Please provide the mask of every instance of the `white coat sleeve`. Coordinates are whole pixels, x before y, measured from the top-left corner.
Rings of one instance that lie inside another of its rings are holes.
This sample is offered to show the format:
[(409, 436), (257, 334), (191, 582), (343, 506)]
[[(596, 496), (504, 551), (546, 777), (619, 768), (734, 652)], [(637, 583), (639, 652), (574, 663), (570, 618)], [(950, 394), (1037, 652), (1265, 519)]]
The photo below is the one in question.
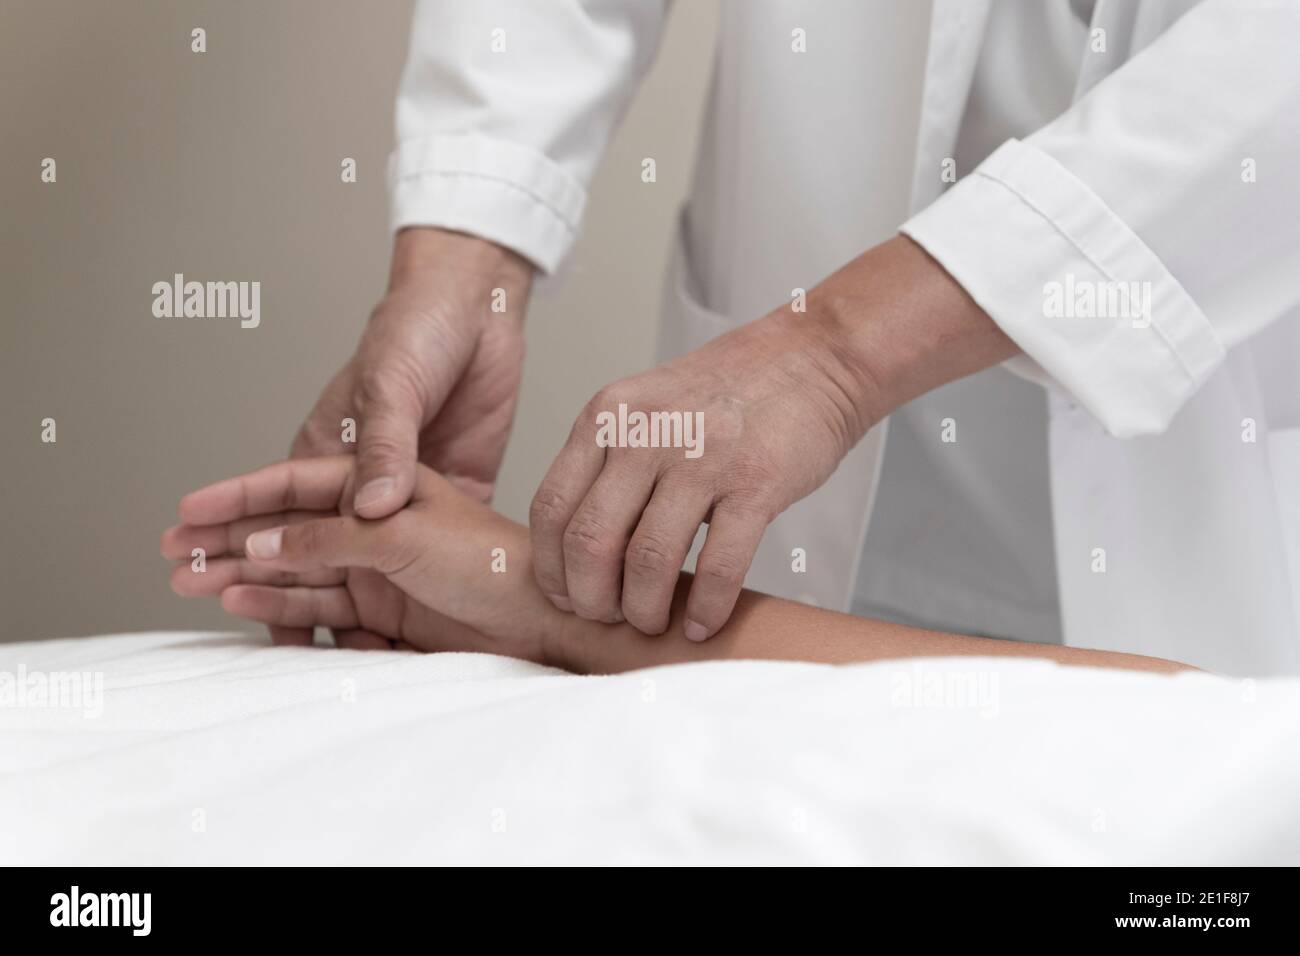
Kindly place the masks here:
[(392, 227), (435, 226), (471, 233), (511, 248), (548, 273), (555, 270), (574, 241), (585, 203), (587, 186), (609, 138), (656, 51), (667, 0), (420, 0), (415, 11), (408, 57), (395, 105), (397, 144), (388, 164)]
[[(902, 227), (958, 280), (1045, 375), (1045, 384), (1065, 390), (1117, 438), (1159, 433), (1234, 345), (1300, 305), (1300, 3), (1295, 0), (1205, 0), (1055, 120), (1022, 142), (1013, 139)], [(1116, 289), (1115, 283), (1144, 283), (1150, 294), (1149, 324), (1125, 318), (1049, 317), (1049, 291), (1072, 288)]]

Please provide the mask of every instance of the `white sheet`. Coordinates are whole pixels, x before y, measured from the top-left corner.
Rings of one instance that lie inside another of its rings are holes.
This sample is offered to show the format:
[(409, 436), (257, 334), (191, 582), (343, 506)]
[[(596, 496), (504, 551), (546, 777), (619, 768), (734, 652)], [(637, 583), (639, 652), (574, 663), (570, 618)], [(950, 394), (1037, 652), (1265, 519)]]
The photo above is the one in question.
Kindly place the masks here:
[(479, 863), (1300, 863), (1300, 680), (1230, 681), (1197, 674), (1171, 679), (990, 659), (932, 660), (847, 667), (744, 662), (660, 668), (612, 678), (580, 678), (501, 658), (269, 648), (260, 638), (161, 632), (0, 646), (0, 674), (92, 671), (105, 676), (101, 716), (66, 708), (0, 706), (0, 862), (34, 864)]

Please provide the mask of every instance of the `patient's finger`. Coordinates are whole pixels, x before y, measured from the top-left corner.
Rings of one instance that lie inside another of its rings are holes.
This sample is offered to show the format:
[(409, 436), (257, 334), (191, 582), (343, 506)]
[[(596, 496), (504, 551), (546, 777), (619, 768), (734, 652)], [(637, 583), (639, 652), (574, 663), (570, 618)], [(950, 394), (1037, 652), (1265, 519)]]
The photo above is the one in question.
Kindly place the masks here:
[(326, 458), (298, 459), (276, 463), (247, 474), (220, 481), (185, 495), (181, 500), (178, 510), (183, 523), (193, 525), (208, 525), (229, 522), (243, 517), (296, 510), (335, 510), (353, 466), (351, 456), (334, 456)]
[(346, 578), (346, 569), (327, 568), (298, 573), (267, 567), (243, 558), (217, 558), (206, 561), (204, 571), (194, 571), (190, 561), (181, 561), (173, 568), (170, 581), (172, 590), (179, 595), (187, 597), (204, 597), (217, 596), (228, 587), (238, 584), (261, 584), (280, 587), (301, 586), (321, 587), (342, 585)]
[(321, 518), (330, 513), (322, 511), (295, 511), (239, 519), (225, 524), (207, 525), (180, 524), (167, 529), (162, 536), (160, 548), (162, 555), (171, 560), (190, 559), (195, 548), (203, 550), (207, 558), (242, 554), (245, 541), (249, 534), (264, 528), (300, 523)]
[(401, 512), (384, 520), (367, 520), (349, 516), (337, 516), (263, 530), (250, 536), (244, 546), (248, 557), (266, 566), (284, 570), (301, 571), (323, 568), (355, 567), (373, 569), (384, 574), (395, 574), (407, 566), (420, 554), (421, 544), (418, 535), (404, 532), (410, 512)]
[(259, 585), (234, 585), (221, 593), (221, 605), (228, 613), (264, 623), (293, 628), (305, 628), (318, 626), (342, 629), (354, 629), (359, 625), (354, 604), (346, 587), (313, 588), (309, 587), (293, 587), (287, 588)]

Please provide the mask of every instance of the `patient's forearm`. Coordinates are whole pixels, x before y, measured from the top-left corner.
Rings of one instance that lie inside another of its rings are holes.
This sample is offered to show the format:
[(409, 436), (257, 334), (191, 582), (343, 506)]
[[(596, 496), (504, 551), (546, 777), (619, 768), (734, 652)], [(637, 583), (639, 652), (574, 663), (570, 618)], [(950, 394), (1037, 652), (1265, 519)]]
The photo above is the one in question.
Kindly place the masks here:
[[(294, 630), (322, 626), (353, 628), (367, 618), (381, 623), (378, 637), (424, 649), (490, 650), (588, 673), (616, 672), (668, 663), (715, 659), (773, 659), (841, 663), (919, 656), (967, 655), (1040, 657), (1062, 663), (1166, 672), (1184, 669), (1184, 665), (1131, 655), (958, 636), (847, 616), (747, 591), (742, 592), (729, 623), (705, 643), (692, 643), (683, 632), (686, 600), (692, 579), (684, 574), (678, 584), (667, 632), (648, 637), (626, 624), (610, 625), (584, 620), (558, 609), (543, 593), (533, 569), (528, 529), (465, 495), (438, 474), (421, 466), (411, 504), (390, 518), (372, 522), (341, 514), (305, 520), (288, 503), (328, 516), (349, 488), (355, 457), (337, 456), (282, 463), (193, 492), (181, 502), (182, 524), (167, 530), (161, 544), (164, 556), (184, 562), (172, 584), (181, 594), (221, 594), (223, 606), (237, 615)], [(219, 565), (196, 586), (187, 566), (194, 547), (202, 547)], [(363, 586), (350, 575), (360, 569), (380, 573), (396, 590)]]
[[(1188, 668), (1174, 662), (1134, 655), (948, 634), (837, 613), (744, 590), (727, 625), (704, 643), (691, 642), (684, 635), (685, 605), (692, 577), (683, 573), (676, 589), (669, 626), (663, 634), (648, 637), (630, 625), (589, 621), (559, 610), (542, 592), (532, 571), (528, 529), (497, 514), (492, 514), (489, 539), (513, 555), (510, 575), (490, 575), (511, 590), (476, 608), (483, 618), (464, 622), (504, 640), (523, 638), (546, 663), (580, 673), (614, 673), (670, 663), (725, 659), (759, 659), (846, 663), (923, 656), (1003, 656), (1036, 657), (1061, 663), (1170, 673)], [(477, 550), (484, 536), (474, 530), (474, 522), (459, 530), (444, 520), (440, 528)], [(455, 562), (459, 565), (472, 563), (470, 552)]]
[(658, 665), (699, 660), (740, 659), (794, 660), (827, 663), (847, 663), (921, 656), (1008, 656), (1041, 658), (1067, 664), (1171, 673), (1190, 668), (1170, 661), (1134, 655), (973, 637), (931, 631), (831, 612), (747, 590), (743, 591), (728, 625), (703, 644), (687, 641), (682, 632), (685, 600), (691, 576), (683, 575), (674, 604), (672, 621), (666, 634), (648, 637), (627, 624), (610, 625), (565, 615), (552, 646), (556, 664), (582, 673), (611, 673)]

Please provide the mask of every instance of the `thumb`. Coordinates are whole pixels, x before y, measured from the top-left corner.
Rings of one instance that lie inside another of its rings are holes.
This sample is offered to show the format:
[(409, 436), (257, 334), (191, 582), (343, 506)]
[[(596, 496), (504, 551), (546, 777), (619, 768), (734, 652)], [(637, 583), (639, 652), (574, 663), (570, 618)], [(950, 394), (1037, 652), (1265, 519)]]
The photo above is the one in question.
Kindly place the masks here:
[(375, 519), (391, 515), (408, 502), (414, 490), (419, 432), (423, 422), (424, 408), (416, 389), (401, 383), (398, 372), (391, 376), (368, 370), (362, 372), (358, 385), (356, 400), (358, 410), (358, 444), (353, 507), (361, 517)]
[(404, 532), (405, 521), (400, 514), (383, 521), (368, 521), (349, 516), (330, 517), (255, 532), (247, 537), (244, 547), (245, 555), (259, 566), (282, 571), (303, 572), (328, 568), (366, 568), (393, 575), (411, 564), (419, 554), (418, 536)]

